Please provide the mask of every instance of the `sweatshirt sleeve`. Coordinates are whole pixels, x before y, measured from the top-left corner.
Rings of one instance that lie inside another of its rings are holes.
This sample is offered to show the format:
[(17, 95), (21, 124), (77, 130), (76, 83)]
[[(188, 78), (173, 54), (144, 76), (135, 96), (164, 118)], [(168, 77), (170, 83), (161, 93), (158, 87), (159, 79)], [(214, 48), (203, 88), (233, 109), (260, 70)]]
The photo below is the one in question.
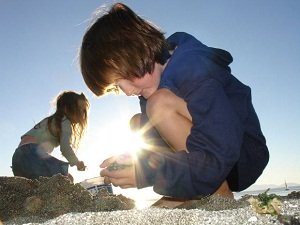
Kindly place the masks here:
[(69, 120), (68, 119), (64, 119), (62, 122), (61, 127), (60, 146), (60, 150), (63, 156), (67, 159), (71, 166), (75, 166), (78, 161), (78, 159), (72, 147), (71, 148), (72, 133), (71, 124)]
[(147, 151), (138, 155), (139, 158), (137, 167), (138, 181), (138, 187), (142, 187), (144, 183), (153, 185), (154, 191), (162, 195), (187, 198), (212, 194), (224, 180), (234, 165), (237, 161), (239, 157), (243, 134), (242, 126), (236, 113), (233, 109), (220, 83), (213, 79), (208, 79), (200, 83), (199, 88), (195, 88), (186, 98), (188, 109), (193, 119), (193, 125), (191, 129), (191, 133), (187, 139), (187, 149), (189, 153), (182, 151), (174, 153), (163, 151)]

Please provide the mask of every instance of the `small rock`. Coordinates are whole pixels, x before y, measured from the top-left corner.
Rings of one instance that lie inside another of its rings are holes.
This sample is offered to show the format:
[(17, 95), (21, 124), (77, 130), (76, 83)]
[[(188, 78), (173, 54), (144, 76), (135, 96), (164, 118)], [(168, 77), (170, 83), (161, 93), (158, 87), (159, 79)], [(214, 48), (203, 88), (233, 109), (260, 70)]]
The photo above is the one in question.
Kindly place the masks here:
[(34, 213), (41, 209), (42, 204), (42, 200), (38, 197), (36, 196), (33, 196), (26, 198), (24, 205), (24, 208), (28, 211), (32, 213)]
[(248, 221), (249, 222), (256, 222), (258, 220), (256, 216), (253, 216), (249, 218)]

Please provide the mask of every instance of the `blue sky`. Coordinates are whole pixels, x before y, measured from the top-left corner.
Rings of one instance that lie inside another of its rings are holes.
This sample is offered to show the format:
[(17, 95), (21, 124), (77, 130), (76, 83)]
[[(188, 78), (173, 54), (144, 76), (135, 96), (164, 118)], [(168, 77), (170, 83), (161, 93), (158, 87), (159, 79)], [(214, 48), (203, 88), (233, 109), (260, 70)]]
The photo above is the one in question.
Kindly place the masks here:
[[(117, 96), (109, 96), (97, 99), (86, 87), (81, 76), (77, 60), (78, 49), (83, 35), (93, 12), (104, 3), (110, 4), (112, 1), (78, 0), (47, 0), (43, 1), (33, 0), (0, 0), (0, 84), (1, 96), (0, 124), (1, 128), (0, 139), (1, 143), (0, 176), (11, 176), (11, 157), (20, 140), (20, 136), (41, 119), (53, 112), (50, 102), (61, 90), (73, 90), (85, 93), (91, 102), (89, 126), (86, 137), (78, 154), (87, 163), (88, 172), (72, 171), (77, 181), (99, 175), (98, 165), (108, 156), (123, 149), (126, 135), (127, 121), (131, 115), (139, 111), (138, 101), (135, 97)], [(269, 164), (256, 184), (281, 184), (285, 181), (300, 183), (300, 142), (300, 90), (300, 1), (290, 0), (255, 0), (249, 1), (227, 0), (173, 1), (169, 0), (156, 2), (143, 0), (129, 0), (124, 2), (140, 15), (160, 26), (167, 36), (176, 31), (183, 31), (193, 34), (206, 45), (226, 49), (233, 55), (232, 72), (237, 78), (252, 88), (253, 103), (256, 109), (271, 155)], [(54, 152), (59, 158), (60, 154), (58, 149)]]

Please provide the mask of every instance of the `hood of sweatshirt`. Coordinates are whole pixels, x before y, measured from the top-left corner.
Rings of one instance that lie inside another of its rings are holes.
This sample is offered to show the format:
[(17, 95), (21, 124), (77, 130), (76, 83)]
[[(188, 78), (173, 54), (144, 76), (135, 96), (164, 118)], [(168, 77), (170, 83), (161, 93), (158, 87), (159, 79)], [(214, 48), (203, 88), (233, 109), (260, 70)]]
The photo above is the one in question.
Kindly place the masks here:
[(227, 70), (230, 71), (230, 69), (229, 64), (232, 63), (233, 59), (231, 55), (228, 51), (221, 49), (217, 48), (209, 47), (205, 45), (191, 35), (183, 32), (176, 32), (167, 39), (168, 42), (170, 46), (170, 49), (174, 49), (175, 47), (179, 45), (184, 45), (186, 42), (190, 48), (196, 49), (202, 52), (204, 56), (211, 60), (217, 64), (223, 67)]

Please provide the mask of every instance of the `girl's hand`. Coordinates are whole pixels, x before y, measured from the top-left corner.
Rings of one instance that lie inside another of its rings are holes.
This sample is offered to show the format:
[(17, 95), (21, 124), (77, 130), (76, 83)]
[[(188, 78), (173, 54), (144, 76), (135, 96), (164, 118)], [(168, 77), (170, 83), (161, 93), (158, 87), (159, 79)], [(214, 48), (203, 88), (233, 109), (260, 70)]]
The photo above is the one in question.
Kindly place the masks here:
[(111, 157), (103, 161), (100, 167), (105, 169), (101, 170), (100, 175), (104, 177), (104, 182), (107, 184), (111, 183), (115, 186), (118, 186), (122, 188), (129, 188), (136, 187), (135, 165), (132, 156), (129, 154), (124, 154), (117, 156)]
[(83, 161), (78, 161), (76, 165), (77, 166), (77, 170), (80, 171), (85, 171), (86, 166), (85, 166)]

